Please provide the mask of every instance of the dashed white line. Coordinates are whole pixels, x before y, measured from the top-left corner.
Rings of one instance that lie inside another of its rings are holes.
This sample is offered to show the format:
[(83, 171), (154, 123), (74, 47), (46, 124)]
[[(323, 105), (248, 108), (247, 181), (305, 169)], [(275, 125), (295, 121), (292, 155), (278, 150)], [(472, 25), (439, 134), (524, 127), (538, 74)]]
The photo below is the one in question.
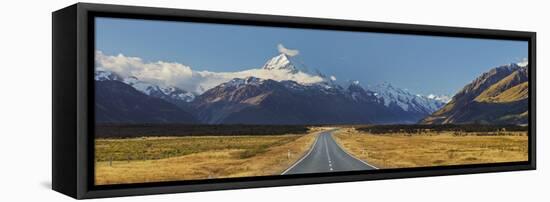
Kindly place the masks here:
[[(366, 165), (371, 167), (375, 169), (380, 169), (376, 167), (356, 157), (348, 152), (344, 149), (343, 148), (338, 142), (333, 139), (333, 140), (340, 149), (353, 158), (361, 162)], [(330, 134), (331, 136), (332, 139), (332, 134)]]
[(328, 150), (327, 139), (326, 134), (323, 134), (324, 137), (323, 137), (325, 145), (326, 152), (329, 164), (328, 163), (329, 167), (329, 170), (332, 171), (333, 171), (330, 154)]
[(318, 140), (322, 134), (320, 134), (316, 137), (315, 141), (309, 150), (307, 154), (302, 157), (301, 159), (296, 162), (291, 166), (281, 173), (281, 175), (283, 175), (289, 171), (297, 165), (307, 157), (309, 156), (314, 149), (316, 145)]

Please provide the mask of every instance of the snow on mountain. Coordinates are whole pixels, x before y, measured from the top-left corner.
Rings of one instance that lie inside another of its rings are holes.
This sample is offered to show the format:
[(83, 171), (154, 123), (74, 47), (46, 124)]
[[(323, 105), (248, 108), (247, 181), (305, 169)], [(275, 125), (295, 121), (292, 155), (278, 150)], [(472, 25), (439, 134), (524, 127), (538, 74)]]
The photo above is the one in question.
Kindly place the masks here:
[(263, 69), (269, 70), (278, 69), (285, 69), (291, 71), (297, 71), (295, 66), (292, 64), (291, 63), (287, 55), (283, 54), (280, 54), (270, 59), (266, 62), (262, 68)]
[(115, 80), (120, 81), (123, 79), (120, 76), (110, 71), (100, 70), (96, 70), (95, 73), (95, 80), (100, 81), (111, 80)]
[(152, 92), (157, 91), (161, 91), (160, 87), (158, 86), (147, 82), (141, 81), (136, 77), (132, 76), (129, 77), (124, 79), (123, 82), (133, 87), (137, 90), (147, 95), (151, 95)]
[(287, 54), (282, 53), (267, 61), (263, 66), (262, 69), (269, 70), (285, 70), (291, 73), (296, 73), (300, 72), (309, 73), (309, 71), (307, 67), (302, 63), (287, 55)]
[(125, 79), (124, 78), (124, 82), (133, 87), (137, 90), (151, 96), (167, 99), (182, 100), (180, 101), (191, 102), (195, 97), (195, 95), (191, 93), (173, 86), (161, 86), (142, 81), (136, 77), (132, 76)]
[(186, 102), (190, 102), (195, 99), (196, 95), (194, 94), (183, 90), (175, 87), (167, 87), (165, 88), (161, 88), (162, 92), (166, 95), (178, 100), (182, 100)]
[[(284, 83), (289, 89), (299, 90), (305, 87), (314, 87), (327, 94), (340, 94), (348, 96), (356, 100), (367, 99), (360, 96), (371, 98), (377, 96), (379, 104), (383, 102), (385, 106), (397, 106), (405, 111), (411, 110), (430, 113), (438, 109), (450, 99), (446, 96), (430, 95), (426, 96), (414, 94), (408, 91), (394, 87), (389, 84), (370, 87), (362, 89), (357, 81), (351, 83), (358, 86), (352, 93), (347, 86), (338, 84), (334, 76), (327, 76), (317, 70), (309, 68), (296, 57), (297, 53), (291, 54), (292, 50), (284, 48), (284, 51), (279, 50), (280, 54), (268, 59), (262, 67), (233, 72), (193, 71), (191, 67), (175, 63), (169, 63), (160, 61), (148, 63), (139, 58), (120, 55), (114, 56), (108, 56), (98, 51), (96, 60), (98, 71), (96, 71), (96, 80), (119, 80), (148, 95), (159, 97), (167, 97), (171, 99), (182, 100), (189, 102), (193, 101), (195, 97), (219, 85), (232, 85), (237, 86), (254, 84), (266, 80), (271, 80)], [(131, 65), (133, 68), (121, 68), (129, 70), (124, 72), (116, 72), (120, 69), (117, 64)], [(163, 84), (158, 82), (166, 82), (172, 85)], [(162, 76), (169, 76), (164, 80)], [(133, 75), (138, 75), (139, 79)]]
[(385, 106), (395, 105), (399, 107), (405, 111), (417, 111), (421, 112), (432, 113), (442, 107), (445, 103), (438, 98), (437, 100), (435, 96), (430, 97), (421, 95), (413, 94), (407, 90), (395, 87), (389, 83), (385, 82), (384, 83), (368, 87), (367, 90), (372, 91), (377, 98), (381, 99)]
[(253, 77), (248, 77), (243, 79), (239, 78), (235, 78), (225, 83), (221, 84), (220, 85), (220, 86), (225, 87), (232, 87), (237, 88), (244, 85), (253, 85), (257, 86), (262, 84), (264, 80), (259, 78)]
[(187, 102), (191, 102), (195, 97), (195, 95), (191, 93), (173, 86), (162, 87), (154, 84), (139, 80), (136, 76), (132, 76), (124, 78), (113, 72), (104, 70), (95, 70), (95, 80), (100, 81), (113, 80), (120, 81), (131, 86), (135, 89), (147, 95), (157, 97), (164, 99), (171, 99), (183, 101)]
[(294, 57), (289, 54), (287, 49), (286, 53), (282, 53), (268, 60), (263, 66), (259, 65), (255, 68), (246, 69), (241, 71), (223, 72), (215, 72), (204, 70), (200, 71), (194, 70), (189, 66), (180, 63), (161, 61), (147, 61), (137, 57), (126, 56), (121, 54), (115, 55), (107, 55), (100, 51), (97, 51), (95, 60), (97, 69), (102, 69), (114, 72), (124, 78), (132, 76), (138, 76), (140, 81), (156, 84), (160, 86), (173, 86), (186, 91), (196, 94), (201, 94), (210, 89), (235, 78), (239, 78), (243, 79), (251, 76), (263, 79), (269, 79), (277, 81), (291, 80), (304, 84), (309, 84), (321, 82), (327, 79), (316, 72), (310, 72), (309, 69)]
[(371, 91), (364, 89), (357, 80), (352, 80), (354, 81), (349, 81), (346, 88), (347, 92), (351, 98), (353, 100), (357, 102), (362, 102), (367, 101), (372, 102), (381, 103), (379, 99), (374, 95), (375, 93)]

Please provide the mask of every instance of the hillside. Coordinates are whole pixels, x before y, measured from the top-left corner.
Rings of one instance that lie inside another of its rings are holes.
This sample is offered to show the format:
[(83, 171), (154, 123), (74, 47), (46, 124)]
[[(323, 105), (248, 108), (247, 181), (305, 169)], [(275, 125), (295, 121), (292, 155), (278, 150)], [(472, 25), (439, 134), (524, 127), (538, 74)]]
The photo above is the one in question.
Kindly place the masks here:
[(464, 87), (460, 92), (455, 95), (449, 103), (431, 115), (423, 119), (420, 123), (425, 124), (457, 124), (472, 123), (495, 124), (527, 124), (528, 112), (528, 66), (521, 66), (517, 64), (509, 64), (492, 69), (486, 72)]

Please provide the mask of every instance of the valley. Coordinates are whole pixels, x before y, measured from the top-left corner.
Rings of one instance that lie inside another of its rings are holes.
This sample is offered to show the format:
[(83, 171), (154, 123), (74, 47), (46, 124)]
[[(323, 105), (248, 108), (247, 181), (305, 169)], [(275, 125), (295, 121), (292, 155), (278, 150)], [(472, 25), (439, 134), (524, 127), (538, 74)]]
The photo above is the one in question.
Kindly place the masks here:
[[(528, 63), (510, 63), (489, 69), (467, 83), (454, 95), (421, 94), (386, 82), (375, 84), (362, 84), (357, 80), (338, 80), (332, 75), (326, 75), (317, 70), (307, 67), (293, 55), (282, 52), (266, 61), (262, 67), (229, 72), (193, 71), (190, 67), (174, 63), (165, 68), (178, 67), (177, 74), (153, 74), (147, 70), (135, 75), (128, 71), (108, 67), (128, 59), (121, 55), (109, 58), (103, 54), (106, 66), (95, 68), (95, 184), (101, 185), (227, 178), (368, 170), (479, 164), (528, 161), (529, 90)], [(140, 58), (131, 58), (132, 64), (142, 64)], [(145, 66), (167, 65), (159, 61)], [(155, 78), (168, 75), (169, 82)]]
[[(350, 125), (300, 126), (289, 127), (283, 126), (231, 126), (153, 125), (127, 125), (103, 126), (99, 133), (106, 133), (95, 138), (95, 181), (97, 185), (189, 180), (278, 175), (382, 169), (494, 163), (528, 161), (528, 142), (527, 127), (512, 125), (492, 126), (470, 125)], [(189, 132), (172, 133), (177, 130)], [(220, 135), (213, 135), (214, 130)]]
[(421, 95), (385, 82), (375, 85), (362, 85), (359, 81), (353, 80), (338, 82), (318, 71), (311, 70), (291, 57), (282, 53), (267, 61), (262, 68), (230, 73), (219, 73), (215, 81), (208, 81), (204, 84), (198, 83), (197, 89), (185, 89), (144, 81), (135, 76), (124, 77), (112, 71), (100, 69), (96, 71), (96, 122), (101, 123), (165, 123), (188, 124), (241, 124), (264, 125), (309, 125), (332, 124), (459, 124), (527, 124), (528, 89), (528, 64), (511, 63), (493, 68), (476, 78), (453, 96)]

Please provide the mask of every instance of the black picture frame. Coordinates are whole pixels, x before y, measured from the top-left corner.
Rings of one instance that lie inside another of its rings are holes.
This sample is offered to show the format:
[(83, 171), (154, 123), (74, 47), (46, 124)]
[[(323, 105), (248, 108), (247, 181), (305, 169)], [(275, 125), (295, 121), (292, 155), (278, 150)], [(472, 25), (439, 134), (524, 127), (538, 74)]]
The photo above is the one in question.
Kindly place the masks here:
[[(280, 186), (403, 178), (496, 172), (527, 170), (536, 170), (536, 32), (529, 32), (405, 24), (281, 16), (160, 8), (78, 3), (52, 13), (52, 64), (53, 86), (52, 104), (53, 113), (52, 122), (52, 189), (77, 199), (155, 194)], [(290, 176), (270, 176), (166, 182), (135, 184), (94, 186), (93, 182), (94, 166), (94, 104), (94, 17), (108, 17), (173, 21), (200, 22), (224, 24), (251, 25), (318, 29), (377, 32), (437, 36), (445, 36), (488, 39), (501, 39), (527, 41), (529, 45), (528, 61), (529, 65), (529, 140), (528, 161), (524, 162), (496, 163), (486, 164), (390, 169), (371, 171), (355, 171), (336, 173), (305, 174)]]

